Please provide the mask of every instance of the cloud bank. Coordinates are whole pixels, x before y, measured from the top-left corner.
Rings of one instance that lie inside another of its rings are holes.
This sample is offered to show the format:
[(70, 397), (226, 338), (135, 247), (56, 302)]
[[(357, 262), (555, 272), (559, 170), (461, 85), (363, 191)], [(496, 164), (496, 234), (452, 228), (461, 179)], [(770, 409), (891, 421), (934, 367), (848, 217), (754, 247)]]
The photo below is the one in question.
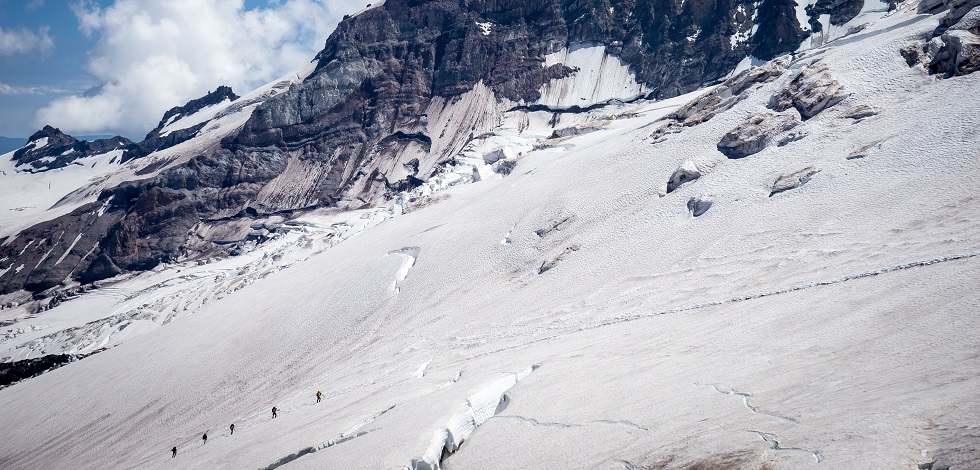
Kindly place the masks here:
[(242, 0), (117, 0), (104, 9), (90, 3), (75, 4), (74, 9), (82, 33), (99, 35), (98, 45), (90, 53), (87, 70), (103, 84), (94, 92), (85, 95), (58, 98), (37, 112), (38, 125), (51, 124), (70, 132), (93, 133), (111, 132), (137, 137), (155, 126), (166, 110), (203, 95), (221, 85), (228, 85), (241, 94), (309, 63), (344, 14), (356, 10), (359, 3), (341, 0), (293, 0), (271, 3), (265, 8), (245, 9)]
[(23, 27), (14, 29), (5, 29), (0, 26), (0, 56), (7, 56), (35, 52), (45, 53), (51, 51), (54, 47), (54, 43), (49, 35), (49, 27), (42, 27), (36, 32)]
[(0, 95), (10, 96), (25, 95), (38, 95), (64, 93), (68, 93), (66, 90), (61, 88), (48, 86), (26, 87), (12, 86), (8, 84), (0, 82)]

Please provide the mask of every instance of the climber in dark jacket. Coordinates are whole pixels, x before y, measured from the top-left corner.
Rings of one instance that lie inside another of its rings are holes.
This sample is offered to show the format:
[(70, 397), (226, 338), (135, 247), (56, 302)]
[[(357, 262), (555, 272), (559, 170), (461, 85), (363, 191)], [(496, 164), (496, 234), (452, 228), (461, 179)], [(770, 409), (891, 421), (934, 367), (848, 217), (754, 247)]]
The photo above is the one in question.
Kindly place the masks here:
[(208, 438), (206, 432), (203, 435), (202, 440), (203, 438), (203, 443), (206, 444)]
[(177, 454), (177, 447), (175, 446), (171, 449), (172, 453), (172, 458), (175, 458)]
[(274, 406), (272, 409), (272, 417), (275, 418), (277, 417), (277, 413), (278, 409)]

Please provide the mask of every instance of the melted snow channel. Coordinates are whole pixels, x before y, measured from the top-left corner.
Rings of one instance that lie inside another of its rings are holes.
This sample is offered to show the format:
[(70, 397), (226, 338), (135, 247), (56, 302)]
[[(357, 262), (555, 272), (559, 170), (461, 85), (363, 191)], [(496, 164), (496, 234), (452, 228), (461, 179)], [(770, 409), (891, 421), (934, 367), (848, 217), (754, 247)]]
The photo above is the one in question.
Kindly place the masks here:
[(604, 45), (590, 44), (579, 44), (545, 56), (545, 67), (560, 64), (578, 70), (570, 76), (551, 81), (540, 88), (541, 98), (535, 103), (552, 107), (565, 108), (575, 106), (584, 107), (613, 100), (629, 101), (644, 96), (647, 91), (646, 87), (636, 81), (628, 66), (617, 57), (607, 54)]

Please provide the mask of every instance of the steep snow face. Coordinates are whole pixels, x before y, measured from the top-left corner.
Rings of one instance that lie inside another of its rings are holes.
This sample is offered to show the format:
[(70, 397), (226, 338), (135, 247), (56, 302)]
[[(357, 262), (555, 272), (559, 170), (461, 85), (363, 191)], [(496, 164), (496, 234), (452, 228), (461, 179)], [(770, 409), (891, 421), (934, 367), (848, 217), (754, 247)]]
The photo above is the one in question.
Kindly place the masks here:
[(120, 161), (123, 150), (115, 150), (78, 159), (71, 166), (35, 173), (20, 170), (14, 165), (13, 152), (0, 156), (0, 211), (3, 215), (0, 224), (0, 239), (15, 235), (26, 228), (44, 220), (49, 220), (68, 213), (84, 204), (95, 200), (101, 188), (100, 184), (121, 169)]
[[(937, 28), (938, 19), (902, 10), (847, 39), (766, 65), (771, 68), (676, 102), (640, 102), (577, 114), (513, 111), (502, 114), (470, 156), (382, 208), (342, 214), (310, 214), (285, 231), (262, 226), (238, 257), (201, 265), (175, 264), (132, 278), (121, 278), (43, 312), (29, 311), (31, 304), (0, 310), (2, 354), (35, 355), (22, 344), (136, 308), (142, 312), (102, 330), (98, 324), (84, 333), (90, 348), (115, 347), (0, 391), (0, 460), (5, 468), (691, 468), (852, 469), (980, 466), (975, 434), (980, 425), (980, 322), (973, 313), (980, 307), (980, 206), (976, 202), (979, 73), (938, 81), (900, 59), (898, 48)], [(848, 95), (803, 120), (795, 106), (778, 112), (797, 125), (762, 129), (761, 147), (741, 159), (728, 159), (717, 147), (726, 135), (772, 109), (774, 95), (805, 102), (820, 95), (796, 81), (807, 69), (829, 75)], [(472, 178), (499, 151), (513, 171)], [(711, 201), (696, 218), (690, 201)]]
[(197, 112), (187, 116), (175, 116), (175, 118), (161, 129), (160, 134), (162, 136), (168, 135), (176, 130), (189, 128), (212, 119), (220, 112), (227, 109), (232, 100), (226, 99), (220, 103), (214, 104), (201, 109)]
[(612, 100), (628, 101), (644, 96), (648, 91), (645, 86), (637, 82), (629, 67), (617, 57), (607, 53), (605, 45), (581, 43), (545, 56), (544, 67), (562, 64), (576, 70), (571, 76), (550, 81), (540, 88), (541, 98), (535, 103), (554, 108), (586, 107)]

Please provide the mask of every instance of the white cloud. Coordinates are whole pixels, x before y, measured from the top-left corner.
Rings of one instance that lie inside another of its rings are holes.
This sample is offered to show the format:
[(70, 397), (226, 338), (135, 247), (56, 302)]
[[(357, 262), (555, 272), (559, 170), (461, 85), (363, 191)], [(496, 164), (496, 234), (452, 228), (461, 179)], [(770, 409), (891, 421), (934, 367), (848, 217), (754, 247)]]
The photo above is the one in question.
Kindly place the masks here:
[(54, 47), (54, 43), (49, 35), (49, 27), (42, 27), (36, 32), (23, 27), (15, 29), (4, 29), (0, 26), (0, 56), (4, 56), (31, 52), (35, 50), (44, 53), (51, 51)]
[(47, 86), (31, 87), (23, 87), (13, 86), (0, 82), (0, 95), (39, 95), (50, 94), (67, 93), (67, 91), (60, 88)]
[(362, 4), (344, 0), (290, 0), (272, 3), (266, 8), (245, 10), (241, 0), (116, 0), (114, 4), (103, 9), (88, 1), (73, 6), (82, 33), (99, 35), (99, 43), (91, 53), (86, 69), (104, 84), (95, 95), (58, 98), (38, 112), (38, 124), (51, 124), (71, 132), (117, 132), (129, 135), (141, 135), (155, 126), (166, 110), (202, 95), (220, 85), (228, 85), (241, 94), (307, 64), (323, 46), (324, 42), (344, 13), (355, 11)]

